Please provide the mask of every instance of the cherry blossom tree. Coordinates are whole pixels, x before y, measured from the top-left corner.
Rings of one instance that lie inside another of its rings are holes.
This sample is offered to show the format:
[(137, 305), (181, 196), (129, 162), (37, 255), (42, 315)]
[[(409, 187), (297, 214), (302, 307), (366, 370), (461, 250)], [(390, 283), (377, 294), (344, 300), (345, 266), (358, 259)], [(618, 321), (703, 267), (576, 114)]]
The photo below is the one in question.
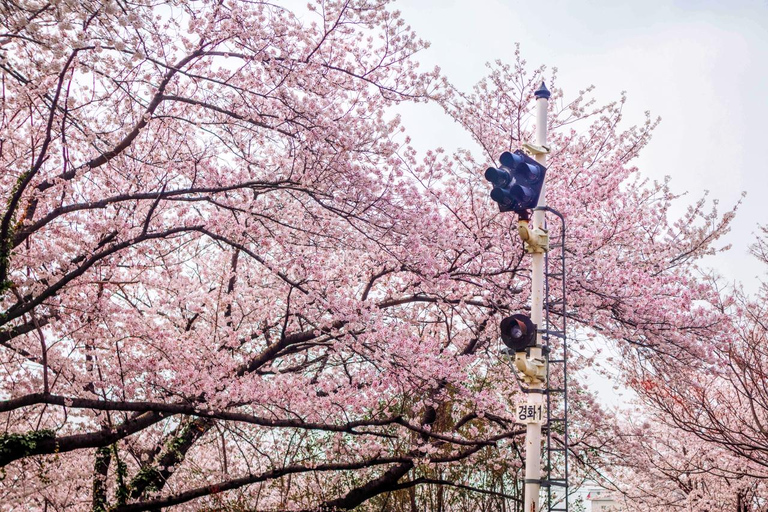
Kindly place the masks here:
[[(766, 351), (768, 331), (765, 316), (768, 305), (768, 289), (763, 283), (755, 297), (750, 297), (741, 290), (723, 290), (723, 300), (718, 306), (722, 313), (722, 321), (710, 329), (711, 357), (696, 364), (668, 364), (660, 371), (642, 370), (632, 381), (644, 406), (637, 415), (660, 419), (655, 432), (632, 432), (632, 428), (622, 428), (617, 435), (622, 439), (635, 438), (631, 443), (619, 443), (621, 456), (617, 458), (621, 467), (635, 466), (625, 481), (643, 481), (646, 489), (676, 488), (666, 496), (678, 496), (680, 509), (713, 510), (734, 510), (738, 512), (761, 512), (768, 509), (764, 499), (768, 465), (765, 425), (768, 418), (766, 391), (768, 387), (768, 361)], [(761, 227), (761, 233), (751, 250), (762, 263), (768, 264), (767, 248), (768, 232)], [(638, 495), (635, 489), (624, 489), (637, 509), (659, 506), (650, 495)], [(649, 472), (647, 461), (656, 459), (652, 466), (658, 470)]]
[[(502, 152), (532, 138), (531, 96), (540, 73), (527, 71), (519, 54), (513, 64), (497, 63), (471, 93), (457, 91), (436, 71), (421, 71), (414, 56), (425, 45), (384, 0), (320, 1), (298, 10), (261, 2), (37, 1), (2, 3), (0, 151), (0, 345), (2, 508), (152, 511), (162, 507), (279, 510), (411, 509), (467, 510), (468, 496), (489, 506), (519, 500), (513, 477), (520, 467), (519, 429), (507, 411), (520, 392), (514, 375), (497, 353), (497, 322), (504, 313), (523, 310), (528, 302), (528, 265), (518, 243), (509, 240), (517, 219), (497, 214), (480, 172)], [(567, 102), (554, 81), (549, 202), (568, 218), (570, 319), (650, 362), (672, 353), (684, 359), (708, 354), (700, 341), (719, 313), (698, 304), (714, 300), (717, 290), (697, 276), (695, 262), (712, 247), (731, 219), (697, 202), (682, 219), (670, 219), (669, 206), (676, 198), (667, 186), (645, 182), (630, 163), (648, 141), (655, 122), (620, 130), (622, 100), (599, 108), (584, 93)], [(435, 101), (481, 145), (485, 154), (437, 149), (420, 157), (391, 109), (405, 102)], [(601, 430), (600, 417), (588, 398), (573, 404), (576, 451)]]
[[(681, 430), (658, 418), (651, 418), (640, 425), (624, 423), (613, 437), (621, 441), (605, 442), (611, 448), (604, 452), (605, 466), (611, 469), (607, 475), (602, 475), (601, 484), (617, 491), (619, 504), (625, 511), (677, 510), (756, 512), (764, 511), (765, 482), (750, 461), (739, 457), (715, 444), (702, 441), (698, 436)], [(635, 416), (640, 418), (649, 416), (647, 410), (635, 411)]]

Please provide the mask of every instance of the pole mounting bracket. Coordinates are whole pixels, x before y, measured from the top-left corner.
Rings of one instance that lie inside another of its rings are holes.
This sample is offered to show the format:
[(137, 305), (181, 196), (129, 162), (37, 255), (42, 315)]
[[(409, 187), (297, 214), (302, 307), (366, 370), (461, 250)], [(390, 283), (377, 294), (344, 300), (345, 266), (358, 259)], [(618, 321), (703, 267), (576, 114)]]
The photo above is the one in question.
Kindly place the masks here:
[(550, 153), (550, 147), (545, 145), (539, 145), (528, 143), (523, 143), (522, 146), (524, 150), (528, 153), (532, 155), (545, 155)]
[(545, 253), (549, 251), (549, 235), (547, 229), (531, 227), (528, 220), (520, 218), (518, 222), (518, 234), (524, 242), (524, 247), (527, 253), (533, 254), (536, 253)]

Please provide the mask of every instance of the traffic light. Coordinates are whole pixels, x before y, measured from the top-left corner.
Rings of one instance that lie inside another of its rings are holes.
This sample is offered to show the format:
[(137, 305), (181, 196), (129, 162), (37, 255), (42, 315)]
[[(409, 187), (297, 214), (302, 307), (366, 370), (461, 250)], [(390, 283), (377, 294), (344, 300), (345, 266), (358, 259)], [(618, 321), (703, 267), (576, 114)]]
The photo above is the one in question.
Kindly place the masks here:
[(513, 211), (524, 216), (527, 210), (535, 208), (538, 203), (545, 177), (546, 168), (520, 150), (513, 153), (505, 152), (500, 156), (500, 168), (489, 167), (485, 172), (485, 178), (494, 185), (490, 195), (493, 200), (499, 204), (499, 211), (504, 212)]
[(520, 314), (515, 314), (503, 319), (500, 326), (502, 342), (509, 348), (517, 352), (523, 352), (530, 347), (535, 346), (536, 342), (536, 326), (527, 315)]

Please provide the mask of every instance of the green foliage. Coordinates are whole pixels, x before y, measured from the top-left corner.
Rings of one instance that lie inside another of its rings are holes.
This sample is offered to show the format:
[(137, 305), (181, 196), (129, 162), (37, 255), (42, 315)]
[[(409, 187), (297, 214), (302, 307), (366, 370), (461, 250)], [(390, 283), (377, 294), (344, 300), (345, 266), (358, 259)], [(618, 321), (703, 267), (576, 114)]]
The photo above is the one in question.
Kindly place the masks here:
[(155, 467), (145, 466), (137, 473), (133, 480), (133, 487), (138, 488), (144, 487), (146, 492), (153, 492), (158, 490), (157, 483), (161, 478), (161, 474)]
[[(15, 215), (11, 218), (10, 228), (5, 237), (0, 240), (0, 276), (6, 276), (0, 283), (0, 296), (11, 288), (13, 284), (7, 277), (8, 270), (10, 266), (10, 259), (12, 252), (15, 230), (13, 225), (15, 222)], [(26, 179), (30, 171), (19, 176), (14, 187), (11, 192), (11, 197), (13, 197)]]
[[(144, 492), (154, 492), (159, 490), (158, 484), (163, 481), (164, 477), (160, 470), (152, 466), (148, 465), (141, 468), (131, 482), (131, 490), (144, 489)], [(184, 427), (179, 434), (168, 441), (165, 446), (166, 450), (165, 457), (173, 457), (176, 462), (183, 460), (184, 456), (182, 449), (187, 441), (188, 430), (195, 427), (191, 424)]]
[(126, 482), (127, 472), (127, 464), (121, 460), (118, 453), (117, 444), (112, 444), (113, 455), (116, 462), (116, 480), (117, 486), (116, 493), (117, 505), (120, 506), (126, 504), (130, 493), (129, 487)]
[(179, 460), (183, 460), (184, 456), (181, 449), (187, 441), (187, 436), (190, 429), (195, 427), (191, 423), (183, 427), (179, 435), (174, 437), (166, 443), (166, 451), (173, 456)]
[(105, 484), (104, 480), (106, 475), (103, 476), (97, 472), (102, 471), (106, 472), (108, 468), (111, 456), (111, 447), (101, 447), (96, 450), (96, 459), (95, 466), (97, 473), (93, 476), (95, 477), (93, 491), (94, 495), (93, 502), (93, 512), (108, 512), (108, 503), (106, 499)]
[(52, 430), (45, 429), (43, 430), (34, 431), (24, 434), (6, 434), (0, 435), (0, 458), (10, 455), (18, 456), (19, 452), (22, 456), (33, 455), (36, 449), (41, 441), (47, 441), (55, 438), (55, 432)]

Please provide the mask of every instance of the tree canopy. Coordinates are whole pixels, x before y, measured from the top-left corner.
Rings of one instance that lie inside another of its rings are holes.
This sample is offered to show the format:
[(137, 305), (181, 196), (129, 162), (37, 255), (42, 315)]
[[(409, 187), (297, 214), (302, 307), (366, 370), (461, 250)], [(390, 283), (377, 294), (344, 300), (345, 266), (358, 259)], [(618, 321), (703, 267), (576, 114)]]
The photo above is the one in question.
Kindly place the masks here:
[[(65, 510), (155, 510), (161, 507), (276, 510), (421, 509), (466, 510), (515, 498), (521, 433), (509, 409), (520, 393), (513, 372), (498, 355), (498, 319), (528, 304), (529, 266), (514, 233), (516, 218), (495, 210), (481, 173), (501, 153), (533, 139), (532, 93), (541, 81), (541, 69), (527, 69), (519, 53), (511, 63), (495, 63), (472, 91), (459, 91), (437, 70), (420, 70), (416, 55), (425, 45), (385, 0), (321, 1), (299, 9), (253, 1), (29, 1), (2, 3), (0, 149), (0, 413), (4, 430), (0, 437), (0, 507)], [(569, 96), (551, 79), (549, 202), (567, 217), (569, 318), (584, 336), (601, 335), (623, 351), (627, 371), (656, 372), (678, 361), (711, 361), (709, 334), (722, 315), (719, 290), (696, 267), (732, 219), (699, 200), (679, 219), (668, 214), (675, 197), (667, 185), (644, 180), (632, 162), (649, 140), (655, 121), (625, 129), (620, 126), (623, 99), (600, 106), (586, 93)], [(468, 132), (485, 153), (437, 148), (420, 156), (393, 109), (402, 102), (432, 102)], [(574, 393), (573, 449), (586, 463), (605, 434), (603, 416), (587, 392)], [(576, 352), (575, 365), (589, 365), (592, 354)]]

